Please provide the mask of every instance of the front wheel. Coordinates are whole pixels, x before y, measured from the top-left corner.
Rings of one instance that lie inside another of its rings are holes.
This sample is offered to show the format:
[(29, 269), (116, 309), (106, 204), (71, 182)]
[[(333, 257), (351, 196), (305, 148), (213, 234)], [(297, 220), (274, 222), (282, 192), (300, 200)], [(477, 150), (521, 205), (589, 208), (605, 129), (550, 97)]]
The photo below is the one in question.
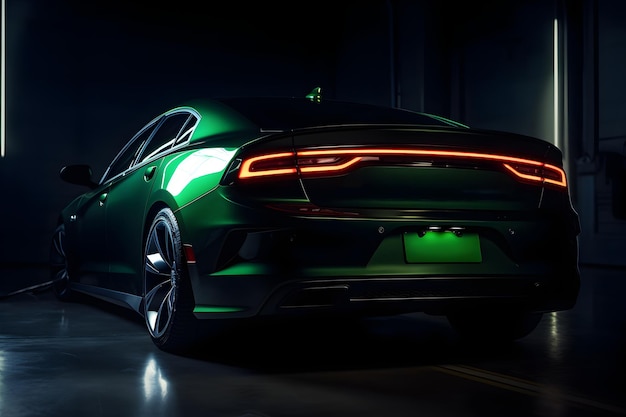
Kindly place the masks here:
[(447, 316), (448, 321), (461, 337), (468, 340), (476, 342), (501, 342), (505, 343), (514, 341), (522, 338), (530, 334), (538, 325), (542, 317), (542, 313), (535, 313), (513, 310), (509, 311), (495, 310), (463, 310), (450, 313)]
[(181, 353), (191, 348), (196, 338), (197, 320), (193, 314), (194, 301), (191, 286), (185, 267), (180, 232), (176, 218), (170, 209), (166, 208), (159, 211), (152, 221), (146, 237), (144, 251), (144, 318), (152, 340), (156, 346), (165, 351)]

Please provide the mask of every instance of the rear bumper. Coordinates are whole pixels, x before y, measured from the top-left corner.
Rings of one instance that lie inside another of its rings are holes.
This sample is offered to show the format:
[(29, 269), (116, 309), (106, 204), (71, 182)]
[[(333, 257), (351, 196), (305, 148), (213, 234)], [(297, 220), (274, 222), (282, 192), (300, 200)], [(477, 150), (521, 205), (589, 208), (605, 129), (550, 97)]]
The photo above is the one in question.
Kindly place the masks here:
[(323, 282), (303, 282), (293, 285), (288, 285), (275, 292), (263, 305), (258, 314), (268, 315), (343, 313), (363, 315), (381, 315), (414, 312), (423, 312), (431, 314), (445, 314), (450, 311), (461, 308), (504, 305), (534, 312), (542, 312), (566, 310), (574, 306), (577, 296), (579, 286), (576, 279), (572, 279), (568, 284), (560, 283), (556, 285), (547, 279), (518, 277), (499, 277), (483, 278), (461, 277), (439, 277), (437, 278), (402, 279), (335, 280)]
[[(195, 315), (199, 318), (214, 318), (267, 316), (314, 315), (338, 314), (374, 316), (415, 312), (424, 312), (430, 314), (445, 314), (456, 309), (506, 306), (532, 312), (545, 312), (567, 310), (575, 305), (580, 286), (580, 277), (577, 270), (567, 274), (534, 276), (496, 276), (482, 277), (460, 276), (416, 277), (341, 277), (318, 279), (285, 279), (282, 283), (276, 275), (247, 277), (224, 276), (207, 278), (202, 292), (195, 290), (197, 307)], [(224, 307), (228, 308), (229, 312), (223, 312)]]
[[(188, 265), (196, 304), (195, 313), (198, 318), (228, 318), (278, 315), (342, 313), (365, 315), (380, 315), (413, 312), (444, 314), (458, 308), (501, 304), (537, 312), (567, 310), (575, 305), (580, 285), (578, 266), (578, 222), (574, 212), (557, 213), (544, 211), (529, 213), (456, 211), (439, 213), (437, 217), (430, 213), (362, 218), (341, 218), (285, 215), (259, 216), (247, 222), (248, 228), (230, 218), (217, 221), (213, 218), (210, 227), (196, 229), (196, 238), (186, 242), (192, 245), (197, 263)], [(445, 234), (460, 226), (467, 235), (478, 237), (480, 257), (471, 256), (446, 262), (412, 258), (406, 236), (419, 234), (433, 225), (446, 229)]]

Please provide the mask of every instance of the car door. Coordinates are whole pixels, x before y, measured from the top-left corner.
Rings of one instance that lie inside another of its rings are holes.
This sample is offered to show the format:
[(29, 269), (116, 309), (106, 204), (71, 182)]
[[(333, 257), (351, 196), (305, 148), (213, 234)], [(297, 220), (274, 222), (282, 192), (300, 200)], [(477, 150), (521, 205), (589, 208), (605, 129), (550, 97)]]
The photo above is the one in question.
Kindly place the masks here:
[(95, 189), (84, 196), (76, 213), (70, 216), (68, 236), (74, 236), (70, 243), (72, 247), (70, 252), (76, 265), (77, 279), (81, 284), (103, 287), (109, 287), (109, 259), (106, 242), (107, 229), (106, 216), (109, 192), (112, 184), (123, 179), (122, 173), (130, 168), (142, 146), (152, 133), (155, 123), (152, 127), (143, 129), (130, 140), (126, 144), (113, 160)]
[(71, 236), (68, 242), (70, 246), (69, 253), (76, 268), (76, 278), (78, 282), (88, 285), (97, 285), (108, 276), (108, 263), (105, 252), (105, 241), (106, 237), (105, 224), (105, 211), (102, 200), (106, 197), (106, 187), (100, 186), (85, 194), (76, 212), (72, 213), (67, 226), (67, 236)]
[(106, 206), (107, 251), (109, 262), (109, 289), (140, 295), (143, 290), (142, 277), (143, 263), (144, 230), (151, 220), (146, 218), (147, 204), (160, 168), (162, 157), (176, 142), (191, 116), (188, 111), (176, 111), (167, 114), (160, 120), (153, 133), (139, 150), (132, 167), (123, 174), (123, 179), (113, 182), (108, 191)]
[(107, 212), (110, 190), (118, 183), (124, 181), (124, 174), (132, 165), (142, 147), (153, 132), (157, 121), (153, 122), (142, 129), (126, 144), (109, 165), (100, 182), (100, 186), (93, 191), (86, 195), (86, 201), (81, 209), (70, 222), (80, 237), (81, 245), (77, 245), (73, 250), (79, 263), (81, 283), (110, 289), (110, 261), (107, 248)]

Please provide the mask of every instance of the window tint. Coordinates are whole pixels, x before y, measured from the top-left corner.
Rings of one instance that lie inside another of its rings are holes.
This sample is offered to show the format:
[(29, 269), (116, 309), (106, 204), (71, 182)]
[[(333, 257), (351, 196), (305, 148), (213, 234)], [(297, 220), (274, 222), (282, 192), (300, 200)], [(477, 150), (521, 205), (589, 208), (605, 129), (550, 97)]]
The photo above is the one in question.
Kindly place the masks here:
[(150, 126), (146, 128), (137, 135), (118, 155), (105, 174), (102, 180), (103, 181), (110, 179), (128, 169), (136, 158), (139, 150), (148, 139), (158, 123), (155, 122)]
[(141, 162), (151, 158), (159, 153), (164, 151), (172, 147), (176, 139), (190, 117), (189, 113), (186, 112), (182, 113), (175, 113), (167, 117), (159, 127), (156, 132), (141, 152)]
[(189, 140), (191, 136), (198, 121), (198, 118), (193, 115), (190, 115), (189, 119), (181, 131), (181, 133), (179, 137), (176, 141), (175, 145), (178, 145)]

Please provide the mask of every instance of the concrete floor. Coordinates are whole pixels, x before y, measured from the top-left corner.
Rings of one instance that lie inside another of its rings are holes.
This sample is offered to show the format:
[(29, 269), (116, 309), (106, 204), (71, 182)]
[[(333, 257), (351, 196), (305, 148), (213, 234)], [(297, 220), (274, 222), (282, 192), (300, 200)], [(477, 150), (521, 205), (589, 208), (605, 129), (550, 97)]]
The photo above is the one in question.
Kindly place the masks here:
[[(626, 416), (626, 269), (583, 266), (583, 284), (580, 298), (574, 310), (546, 315), (535, 332), (510, 347), (495, 349), (470, 347), (458, 340), (444, 319), (418, 314), (367, 320), (362, 329), (355, 330), (282, 326), (248, 329), (244, 336), (226, 340), (211, 353), (186, 357), (163, 353), (153, 346), (141, 319), (120, 308), (97, 302), (59, 303), (45, 286), (20, 290), (6, 289), (0, 303), (0, 417), (147, 416), (291, 417), (352, 416), (501, 416)], [(11, 271), (24, 289), (38, 280), (34, 271)]]

